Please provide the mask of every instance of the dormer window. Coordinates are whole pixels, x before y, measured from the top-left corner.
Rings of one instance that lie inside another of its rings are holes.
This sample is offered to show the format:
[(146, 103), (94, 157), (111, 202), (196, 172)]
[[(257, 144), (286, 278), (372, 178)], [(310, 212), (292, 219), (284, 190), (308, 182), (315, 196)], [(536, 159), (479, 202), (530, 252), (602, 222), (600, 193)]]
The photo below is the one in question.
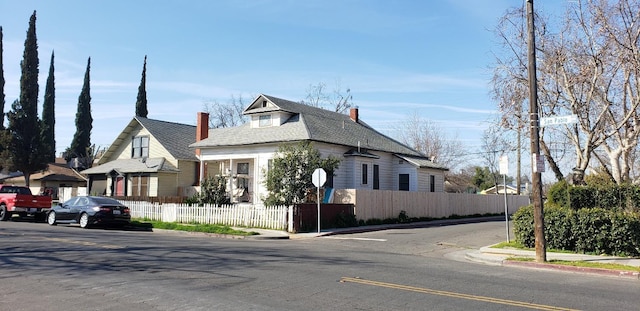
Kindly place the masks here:
[(132, 158), (139, 158), (148, 157), (149, 155), (149, 136), (137, 136), (132, 138)]
[(262, 115), (260, 116), (259, 117), (259, 127), (268, 127), (272, 125), (272, 119), (271, 115)]

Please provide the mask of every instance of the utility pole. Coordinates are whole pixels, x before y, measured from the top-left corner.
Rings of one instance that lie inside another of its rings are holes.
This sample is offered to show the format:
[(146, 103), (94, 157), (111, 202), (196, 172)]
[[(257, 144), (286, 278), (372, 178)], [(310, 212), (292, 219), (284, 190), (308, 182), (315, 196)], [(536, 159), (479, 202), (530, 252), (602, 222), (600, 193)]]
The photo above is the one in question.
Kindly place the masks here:
[(529, 65), (528, 72), (529, 85), (530, 119), (531, 146), (532, 160), (532, 191), (534, 207), (534, 224), (535, 242), (536, 262), (546, 262), (546, 243), (544, 233), (544, 217), (542, 195), (541, 170), (539, 166), (540, 153), (539, 136), (539, 121), (537, 97), (536, 57), (535, 50), (535, 34), (534, 17), (533, 0), (527, 0), (528, 41), (528, 61)]

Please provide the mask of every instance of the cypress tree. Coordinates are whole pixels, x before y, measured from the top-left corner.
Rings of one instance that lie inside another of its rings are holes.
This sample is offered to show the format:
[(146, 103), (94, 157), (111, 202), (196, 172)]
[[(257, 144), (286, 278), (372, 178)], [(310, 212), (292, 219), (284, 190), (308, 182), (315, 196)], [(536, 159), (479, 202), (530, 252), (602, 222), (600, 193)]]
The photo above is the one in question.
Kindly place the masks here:
[(75, 122), (76, 124), (76, 130), (70, 148), (71, 155), (66, 155), (70, 158), (79, 158), (86, 168), (88, 163), (84, 162), (89, 158), (90, 138), (92, 127), (91, 105), (90, 103), (91, 99), (90, 94), (90, 59), (89, 57), (86, 71), (85, 73), (84, 82), (81, 93), (78, 100), (78, 104)]
[(2, 28), (0, 25), (0, 172), (4, 172), (9, 165), (9, 156), (8, 147), (10, 143), (10, 136), (7, 130), (5, 130), (4, 123), (4, 107), (5, 101), (4, 86), (5, 84), (3, 68), (3, 35)]
[(42, 144), (42, 151), (43, 155), (48, 162), (55, 162), (55, 93), (54, 70), (54, 52), (52, 52), (50, 66), (46, 86), (43, 107), (42, 120), (41, 137), (43, 141)]
[[(4, 130), (5, 129), (4, 124), (4, 111), (5, 101), (4, 86), (5, 84), (3, 66), (3, 31), (1, 25), (0, 27), (0, 131)], [(3, 146), (7, 146), (5, 145), (3, 144)]]
[(9, 123), (9, 127), (12, 137), (10, 146), (10, 150), (13, 167), (24, 174), (25, 184), (29, 186), (30, 174), (47, 168), (47, 161), (42, 157), (41, 150), (40, 128), (41, 123), (38, 117), (37, 105), (38, 97), (38, 67), (39, 63), (37, 47), (36, 28), (36, 12), (35, 10), (30, 19), (22, 62), (21, 63), (20, 98), (13, 103), (12, 108), (8, 115)]
[(141, 82), (139, 86), (136, 104), (136, 116), (144, 117), (146, 118), (148, 114), (147, 104), (146, 91), (146, 66), (147, 56), (145, 55), (142, 74)]

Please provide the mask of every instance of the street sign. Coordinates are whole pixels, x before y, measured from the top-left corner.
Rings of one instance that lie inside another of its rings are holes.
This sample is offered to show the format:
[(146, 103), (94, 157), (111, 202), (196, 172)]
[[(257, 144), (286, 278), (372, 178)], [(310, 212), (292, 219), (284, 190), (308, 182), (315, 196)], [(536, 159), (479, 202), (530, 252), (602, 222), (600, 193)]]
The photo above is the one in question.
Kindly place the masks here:
[(500, 157), (499, 162), (499, 173), (503, 175), (507, 175), (508, 173), (508, 168), (509, 164), (508, 160), (508, 156), (504, 155)]
[(541, 127), (548, 126), (564, 124), (573, 124), (578, 122), (578, 120), (577, 115), (573, 114), (571, 115), (562, 116), (548, 117), (542, 117), (540, 120), (540, 125)]
[(318, 168), (313, 172), (312, 177), (312, 182), (314, 186), (318, 187), (322, 187), (326, 181), (326, 173), (322, 168)]

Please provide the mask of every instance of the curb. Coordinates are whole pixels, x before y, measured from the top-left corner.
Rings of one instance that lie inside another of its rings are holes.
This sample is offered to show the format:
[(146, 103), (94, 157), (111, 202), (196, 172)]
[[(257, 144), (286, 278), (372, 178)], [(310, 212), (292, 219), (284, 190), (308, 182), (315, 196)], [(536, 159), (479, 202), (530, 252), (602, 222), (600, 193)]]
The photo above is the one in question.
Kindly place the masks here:
[(550, 270), (589, 274), (605, 276), (617, 277), (640, 280), (640, 272), (635, 271), (615, 270), (597, 268), (581, 267), (562, 265), (547, 263), (528, 262), (508, 260), (502, 260), (502, 266), (507, 266), (522, 267), (546, 270)]

